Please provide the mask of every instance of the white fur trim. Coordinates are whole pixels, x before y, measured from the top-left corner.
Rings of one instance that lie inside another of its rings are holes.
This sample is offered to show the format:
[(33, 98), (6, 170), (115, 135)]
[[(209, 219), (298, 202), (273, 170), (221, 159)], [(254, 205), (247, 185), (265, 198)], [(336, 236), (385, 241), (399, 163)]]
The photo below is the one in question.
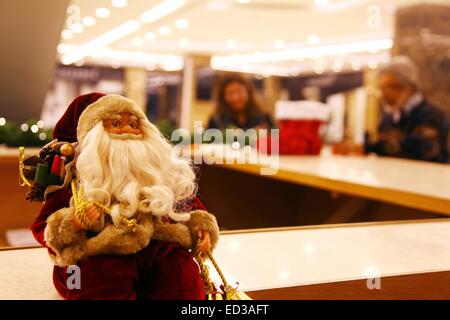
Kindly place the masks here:
[(124, 112), (128, 112), (134, 115), (139, 119), (144, 119), (148, 121), (142, 109), (133, 101), (120, 95), (111, 94), (102, 97), (87, 107), (82, 113), (79, 119), (77, 129), (77, 138), (79, 143), (81, 144), (86, 135), (98, 122), (109, 118), (114, 115)]
[(329, 117), (329, 107), (325, 104), (319, 102), (311, 101), (278, 101), (276, 104), (275, 114), (275, 118), (279, 120), (289, 119), (294, 120), (317, 120), (326, 121)]

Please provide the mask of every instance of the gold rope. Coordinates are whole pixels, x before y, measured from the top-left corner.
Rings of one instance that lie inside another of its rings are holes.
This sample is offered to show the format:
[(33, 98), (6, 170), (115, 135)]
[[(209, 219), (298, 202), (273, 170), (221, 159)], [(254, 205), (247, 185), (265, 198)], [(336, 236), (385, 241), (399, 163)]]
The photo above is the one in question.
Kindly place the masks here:
[[(223, 284), (224, 288), (225, 300), (253, 300), (246, 294), (229, 285), (222, 271), (211, 253), (207, 251), (206, 255), (219, 275)], [(207, 267), (204, 263), (203, 254), (197, 251), (196, 256), (196, 260), (198, 261), (205, 290), (206, 295), (207, 293), (208, 300), (213, 300), (212, 295), (214, 291), (214, 286), (211, 281), (209, 275), (209, 271)], [(216, 294), (215, 298), (216, 300), (222, 296)]]
[(72, 180), (71, 186), (72, 188), (73, 200), (75, 208), (75, 216), (81, 225), (83, 229), (89, 229), (93, 224), (93, 222), (89, 220), (87, 216), (85, 214), (85, 210), (88, 204), (81, 196), (83, 189), (81, 185), (79, 190), (76, 189), (76, 185), (74, 180)]
[(204, 287), (205, 292), (208, 296), (209, 295), (213, 293), (215, 289), (214, 286), (211, 281), (209, 276), (209, 272), (208, 267), (204, 264), (204, 260), (201, 252), (197, 252), (196, 257), (196, 259), (200, 267), (201, 275)]
[(23, 186), (27, 185), (28, 187), (32, 187), (32, 185), (25, 176), (23, 171), (25, 168), (28, 169), (33, 169), (33, 168), (29, 166), (25, 166), (23, 162), (24, 162), (24, 147), (19, 147), (19, 173), (20, 177), (19, 182), (19, 186), (23, 187)]
[(207, 252), (206, 254), (210, 260), (220, 277), (223, 283), (225, 288), (229, 287), (229, 286), (222, 271), (218, 265), (216, 261), (210, 252)]

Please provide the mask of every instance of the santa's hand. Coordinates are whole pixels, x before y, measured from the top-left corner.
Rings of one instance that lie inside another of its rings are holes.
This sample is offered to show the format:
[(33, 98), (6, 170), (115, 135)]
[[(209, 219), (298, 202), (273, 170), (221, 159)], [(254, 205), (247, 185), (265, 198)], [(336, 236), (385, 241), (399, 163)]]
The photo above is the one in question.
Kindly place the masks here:
[(99, 220), (101, 216), (101, 212), (98, 210), (97, 206), (91, 204), (87, 206), (86, 205), (85, 213), (86, 217), (93, 223)]
[(210, 235), (208, 231), (204, 230), (199, 230), (197, 233), (198, 238), (197, 251), (202, 253), (206, 253), (210, 251), (212, 247)]
[[(93, 223), (94, 223), (100, 219), (101, 215), (100, 211), (98, 209), (95, 205), (89, 204), (85, 209), (85, 215), (88, 219), (90, 221)], [(76, 218), (78, 217), (74, 217), (73, 222), (76, 228), (76, 229), (80, 230), (83, 228), (81, 222)]]

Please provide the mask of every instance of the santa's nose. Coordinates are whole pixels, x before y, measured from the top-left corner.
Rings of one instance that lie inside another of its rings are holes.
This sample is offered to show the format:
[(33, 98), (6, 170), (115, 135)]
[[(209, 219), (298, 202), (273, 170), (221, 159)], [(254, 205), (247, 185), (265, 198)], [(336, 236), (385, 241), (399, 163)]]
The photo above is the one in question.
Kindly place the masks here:
[(133, 134), (138, 135), (142, 133), (141, 129), (133, 128), (128, 124), (125, 125), (119, 128), (118, 133), (121, 134)]

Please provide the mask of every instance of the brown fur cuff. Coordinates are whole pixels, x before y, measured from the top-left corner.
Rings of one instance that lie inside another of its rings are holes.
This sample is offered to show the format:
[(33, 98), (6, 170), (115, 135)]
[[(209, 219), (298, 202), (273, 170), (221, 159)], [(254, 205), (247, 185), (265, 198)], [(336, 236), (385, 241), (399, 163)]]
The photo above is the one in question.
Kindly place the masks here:
[(191, 247), (193, 248), (197, 245), (198, 239), (197, 232), (200, 230), (205, 230), (209, 232), (211, 238), (212, 250), (216, 247), (218, 241), (219, 235), (219, 229), (216, 218), (211, 214), (205, 211), (201, 210), (195, 210), (190, 212), (191, 218), (186, 222), (183, 223), (189, 228), (193, 242)]
[(55, 264), (60, 266), (76, 264), (77, 261), (82, 258), (83, 254), (82, 248), (86, 238), (85, 232), (76, 230), (73, 224), (73, 208), (62, 208), (49, 216), (44, 234), (44, 238), (48, 247), (52, 249), (55, 254), (52, 258)]
[(161, 224), (159, 223), (154, 225), (155, 232), (153, 238), (153, 239), (161, 241), (171, 242), (175, 242), (188, 249), (192, 248), (193, 244), (191, 233), (189, 229), (186, 225), (180, 223), (172, 224)]
[(84, 249), (86, 256), (89, 256), (103, 254), (113, 254), (124, 255), (133, 254), (145, 248), (149, 244), (154, 232), (153, 224), (150, 217), (144, 217), (140, 219), (139, 223), (134, 230), (131, 230), (127, 227), (123, 225), (118, 226), (114, 225), (108, 225), (96, 236), (87, 240)]
[(54, 263), (59, 266), (67, 266), (76, 264), (81, 260), (89, 256), (103, 254), (113, 254), (124, 255), (136, 253), (148, 245), (153, 235), (153, 224), (150, 217), (142, 217), (136, 227), (133, 231), (126, 226), (107, 225), (98, 235), (88, 238), (85, 230), (77, 231), (73, 224), (73, 208), (63, 208), (50, 215), (47, 221), (47, 225), (45, 231), (45, 240), (48, 247), (52, 249), (55, 254), (50, 256)]

